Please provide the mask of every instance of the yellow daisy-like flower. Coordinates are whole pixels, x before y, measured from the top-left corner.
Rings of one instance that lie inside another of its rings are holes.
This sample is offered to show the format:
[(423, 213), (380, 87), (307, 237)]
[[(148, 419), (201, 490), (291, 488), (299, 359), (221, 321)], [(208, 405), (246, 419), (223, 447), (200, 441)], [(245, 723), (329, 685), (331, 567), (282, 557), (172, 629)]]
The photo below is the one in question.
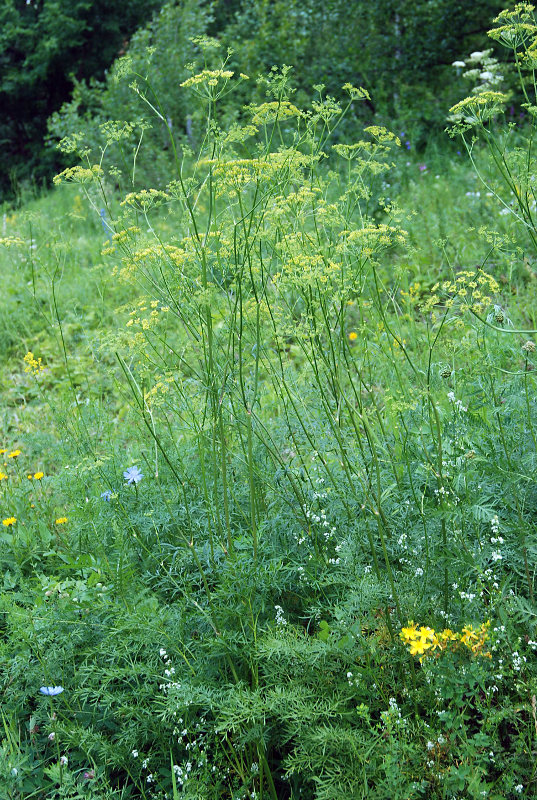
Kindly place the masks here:
[(33, 478), (36, 480), (40, 480), (44, 477), (44, 473), (42, 472), (36, 472), (35, 474), (34, 472)]
[(419, 636), (422, 641), (433, 640), (435, 635), (435, 630), (429, 627), (421, 626), (419, 630)]
[(0, 449), (0, 455), (6, 453), (7, 451), (7, 449), (3, 448), (5, 449)]
[(55, 519), (55, 524), (59, 525), (64, 524), (68, 522), (68, 518), (66, 517), (62, 517)]
[(3, 520), (2, 523), (5, 527), (13, 526), (16, 522), (17, 521), (15, 517), (11, 517)]
[(355, 331), (351, 331), (348, 335), (348, 338), (350, 342), (354, 342), (357, 340), (358, 336), (358, 335)]
[(0, 481), (8, 478), (7, 474), (0, 472)]
[(404, 641), (411, 641), (415, 639), (417, 635), (417, 628), (413, 621), (408, 622), (408, 627), (403, 627), (401, 631), (400, 636)]
[(471, 648), (473, 642), (478, 641), (478, 636), (472, 625), (465, 625), (462, 630), (461, 642), (468, 647)]
[(8, 458), (14, 458), (20, 455), (21, 451), (22, 450), (18, 449), (8, 453)]
[(423, 655), (427, 649), (431, 648), (433, 642), (428, 642), (425, 640), (421, 639), (412, 641), (410, 645), (410, 655)]

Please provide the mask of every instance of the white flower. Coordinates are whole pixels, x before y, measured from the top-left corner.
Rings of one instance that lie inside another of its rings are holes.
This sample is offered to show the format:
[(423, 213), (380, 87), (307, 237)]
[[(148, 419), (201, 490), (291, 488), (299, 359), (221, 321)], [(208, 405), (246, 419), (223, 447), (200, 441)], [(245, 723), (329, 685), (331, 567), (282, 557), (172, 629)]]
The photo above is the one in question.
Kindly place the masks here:
[(139, 750), (134, 749), (133, 751), (132, 749), (131, 755), (135, 758), (137, 758), (139, 754), (138, 751)]
[(466, 65), (464, 61), (456, 61), (452, 63), (452, 66), (458, 68), (464, 68)]

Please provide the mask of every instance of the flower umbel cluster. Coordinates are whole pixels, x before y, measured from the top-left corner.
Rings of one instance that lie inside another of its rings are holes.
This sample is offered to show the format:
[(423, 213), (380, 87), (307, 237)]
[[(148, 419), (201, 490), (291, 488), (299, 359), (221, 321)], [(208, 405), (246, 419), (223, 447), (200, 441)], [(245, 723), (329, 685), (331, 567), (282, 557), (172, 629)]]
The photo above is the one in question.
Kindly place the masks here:
[(429, 627), (419, 627), (411, 620), (407, 627), (403, 627), (399, 635), (405, 645), (409, 647), (410, 654), (420, 656), (420, 664), (425, 656), (437, 651), (438, 654), (449, 649), (453, 652), (465, 646), (476, 656), (491, 657), (490, 651), (485, 651), (485, 643), (489, 638), (488, 630), (490, 626), (490, 620), (482, 624), (475, 630), (472, 625), (465, 625), (460, 633), (448, 629), (438, 632)]

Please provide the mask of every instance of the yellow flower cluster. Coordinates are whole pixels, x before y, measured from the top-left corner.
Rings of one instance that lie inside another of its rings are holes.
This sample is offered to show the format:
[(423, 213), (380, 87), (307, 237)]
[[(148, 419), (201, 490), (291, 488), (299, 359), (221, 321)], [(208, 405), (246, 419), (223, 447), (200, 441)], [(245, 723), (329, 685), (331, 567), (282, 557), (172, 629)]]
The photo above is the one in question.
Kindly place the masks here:
[(399, 635), (405, 645), (409, 647), (410, 654), (420, 656), (420, 664), (424, 657), (436, 651), (441, 652), (449, 649), (454, 651), (463, 646), (470, 650), (473, 654), (491, 658), (491, 653), (484, 651), (485, 643), (489, 637), (488, 630), (490, 626), (490, 620), (475, 629), (470, 625), (464, 626), (461, 633), (455, 632), (449, 629), (438, 632), (431, 628), (423, 626), (419, 627), (411, 620), (407, 627), (403, 627)]
[(451, 107), (449, 120), (455, 124), (449, 130), (450, 134), (455, 133), (461, 133), (472, 127), (481, 125), (503, 110), (505, 104), (510, 97), (506, 94), (501, 92), (490, 90), (486, 90), (468, 97)]
[(16, 246), (20, 246), (24, 244), (24, 241), (19, 237), (10, 236), (1, 238), (0, 239), (0, 245), (7, 247)]
[[(149, 301), (143, 300), (138, 303), (138, 307), (134, 309), (130, 312), (130, 319), (126, 322), (127, 327), (136, 326), (140, 326), (144, 330), (148, 330), (153, 327), (158, 320), (160, 312), (165, 312), (169, 311), (169, 306), (159, 306), (159, 300), (153, 300)], [(143, 312), (147, 311), (149, 306), (151, 309), (149, 315), (144, 317), (138, 315)]]
[(501, 107), (501, 105), (509, 99), (505, 93), (493, 91), (486, 91), (478, 95), (474, 95), (467, 97), (450, 108), (451, 114), (468, 110), (477, 114), (482, 107), (492, 106)]
[(364, 128), (365, 132), (381, 143), (389, 142), (393, 142), (399, 147), (401, 143), (399, 137), (395, 134), (387, 129), (383, 126), (377, 126), (375, 125)]
[(240, 158), (223, 160), (211, 159), (204, 159), (200, 164), (211, 168), (213, 181), (217, 182), (216, 191), (218, 197), (226, 195), (230, 187), (233, 194), (242, 191), (248, 186), (255, 184), (261, 181), (273, 181), (283, 178), (290, 180), (293, 176), (300, 178), (304, 166), (306, 166), (311, 157), (292, 149), (284, 149), (277, 152), (267, 154), (265, 158)]
[(124, 199), (120, 204), (122, 206), (129, 205), (143, 212), (160, 205), (170, 199), (169, 195), (163, 191), (152, 188), (150, 189), (144, 189), (137, 192), (132, 192), (126, 195)]
[(186, 88), (186, 87), (197, 86), (206, 83), (210, 86), (215, 86), (219, 79), (229, 80), (234, 75), (233, 71), (220, 69), (216, 70), (212, 70), (204, 69), (202, 72), (192, 76), (181, 83), (180, 86)]
[(252, 122), (256, 125), (261, 125), (270, 123), (287, 118), (296, 116), (297, 117), (303, 116), (302, 112), (294, 105), (286, 100), (278, 102), (274, 101), (261, 104), (257, 106), (252, 106), (248, 109), (252, 114)]
[(131, 280), (140, 269), (144, 270), (148, 270), (156, 266), (160, 268), (163, 261), (173, 268), (181, 268), (186, 260), (186, 254), (184, 250), (173, 245), (158, 245), (145, 246), (129, 254), (122, 259), (123, 266), (119, 270), (115, 268), (119, 275), (120, 279), (127, 282)]
[(30, 350), (24, 357), (24, 362), (26, 363), (25, 372), (30, 373), (36, 376), (45, 370), (41, 357), (35, 358), (34, 354)]
[(360, 99), (365, 98), (370, 100), (370, 95), (366, 90), (361, 87), (356, 87), (349, 83), (345, 83), (342, 87), (343, 90), (349, 93), (350, 96), (354, 99)]
[(517, 48), (525, 45), (528, 40), (534, 37), (537, 33), (537, 28), (533, 14), (534, 6), (527, 3), (518, 3), (513, 10), (505, 9), (492, 21), (499, 25), (488, 32), (488, 36), (500, 42), (509, 47)]
[(356, 253), (364, 257), (369, 257), (374, 254), (393, 246), (401, 245), (405, 245), (407, 240), (407, 232), (398, 227), (382, 224), (365, 226), (352, 231), (348, 230), (344, 230), (340, 234), (342, 241), (337, 247), (338, 252), (352, 253)]
[(53, 184), (58, 185), (65, 181), (69, 181), (74, 183), (85, 184), (97, 181), (104, 173), (102, 169), (99, 165), (94, 165), (90, 168), (86, 168), (81, 166), (69, 167), (53, 178)]
[(131, 226), (128, 228), (120, 231), (112, 235), (112, 241), (117, 244), (123, 244), (135, 239), (136, 235), (141, 233), (141, 229), (137, 226)]
[(422, 304), (421, 309), (425, 314), (431, 312), (435, 306), (441, 302), (438, 292), (440, 289), (443, 294), (450, 294), (451, 298), (442, 302), (447, 307), (452, 307), (455, 298), (461, 298), (460, 309), (463, 311), (471, 309), (480, 314), (491, 304), (492, 296), (499, 293), (499, 286), (496, 280), (488, 273), (465, 270), (458, 273), (454, 281), (446, 280), (433, 286), (429, 298)]

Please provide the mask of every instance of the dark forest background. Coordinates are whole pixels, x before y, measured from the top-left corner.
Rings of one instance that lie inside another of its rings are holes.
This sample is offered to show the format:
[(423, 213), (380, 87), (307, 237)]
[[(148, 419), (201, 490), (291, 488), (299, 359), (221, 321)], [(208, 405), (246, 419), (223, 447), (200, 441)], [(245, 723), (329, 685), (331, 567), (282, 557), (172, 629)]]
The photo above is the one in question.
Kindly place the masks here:
[[(59, 138), (77, 130), (94, 131), (93, 142), (98, 147), (100, 122), (107, 118), (143, 120), (146, 106), (129, 88), (132, 78), (121, 79), (117, 60), (129, 53), (133, 67), (149, 75), (178, 140), (195, 129), (195, 110), (187, 108), (178, 85), (185, 75), (184, 65), (196, 57), (191, 38), (206, 33), (233, 50), (229, 66), (251, 76), (244, 98), (234, 94), (229, 115), (241, 115), (241, 100), (255, 100), (252, 89), (256, 77), (275, 65), (292, 64), (298, 99), (302, 91), (310, 97), (312, 85), (324, 84), (326, 93), (338, 96), (346, 81), (368, 89), (372, 101), (356, 109), (354, 122), (377, 121), (411, 131), (413, 146), (420, 147), (445, 126), (447, 107), (460, 98), (462, 89), (454, 78), (452, 62), (481, 47), (492, 19), (504, 6), (503, 0), (375, 0), (231, 0), (167, 2), (160, 0), (71, 0), (5, 0), (0, 6), (0, 194), (12, 198), (23, 185), (46, 183), (66, 162), (55, 147)], [(158, 152), (166, 138), (154, 130), (149, 138)]]

